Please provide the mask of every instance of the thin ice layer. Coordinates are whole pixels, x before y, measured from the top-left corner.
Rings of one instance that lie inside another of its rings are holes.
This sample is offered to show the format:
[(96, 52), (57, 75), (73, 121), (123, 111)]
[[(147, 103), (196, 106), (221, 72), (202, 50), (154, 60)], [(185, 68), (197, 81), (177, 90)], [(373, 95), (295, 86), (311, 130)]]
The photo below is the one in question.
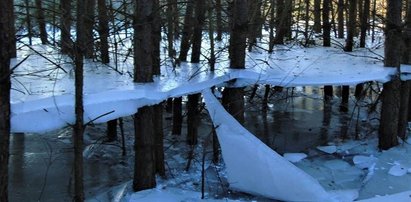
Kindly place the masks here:
[(318, 182), (318, 181), (286, 160), (258, 139), (238, 123), (221, 105), (210, 90), (203, 90), (204, 99), (211, 118), (216, 129), (219, 142), (221, 146), (223, 158), (225, 163), (229, 182), (232, 189), (280, 200), (291, 201), (331, 201), (330, 196)]

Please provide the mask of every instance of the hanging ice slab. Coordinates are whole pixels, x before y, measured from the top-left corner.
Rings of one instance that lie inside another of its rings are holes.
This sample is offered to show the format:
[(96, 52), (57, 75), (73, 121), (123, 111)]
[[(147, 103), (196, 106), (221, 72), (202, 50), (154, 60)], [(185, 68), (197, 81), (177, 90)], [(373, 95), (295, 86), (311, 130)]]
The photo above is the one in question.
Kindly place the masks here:
[(228, 180), (232, 189), (276, 199), (288, 201), (332, 201), (331, 197), (315, 179), (289, 162), (263, 143), (243, 127), (230, 115), (224, 109), (219, 102), (209, 90), (204, 90), (203, 94), (206, 105), (217, 132), (218, 139), (221, 146), (223, 158), (226, 165)]

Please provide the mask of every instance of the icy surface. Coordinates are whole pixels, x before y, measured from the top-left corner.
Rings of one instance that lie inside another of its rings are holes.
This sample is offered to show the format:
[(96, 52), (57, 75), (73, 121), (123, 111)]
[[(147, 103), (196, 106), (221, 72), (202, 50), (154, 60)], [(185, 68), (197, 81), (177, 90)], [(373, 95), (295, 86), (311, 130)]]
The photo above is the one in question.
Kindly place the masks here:
[(388, 172), (390, 175), (399, 177), (405, 175), (407, 172), (407, 168), (403, 167), (405, 166), (397, 165), (395, 165), (391, 167)]
[(293, 163), (299, 162), (300, 161), (307, 157), (308, 156), (304, 153), (284, 153), (283, 156), (285, 159)]
[(353, 157), (353, 163), (359, 168), (363, 169), (365, 168), (369, 168), (375, 165), (378, 159), (373, 156), (369, 156), (357, 155)]
[(326, 153), (331, 154), (336, 152), (337, 151), (337, 147), (333, 145), (329, 146), (318, 146), (317, 149)]
[[(367, 81), (374, 81), (387, 82), (396, 70), (392, 68), (384, 68), (380, 60), (375, 59), (375, 55), (365, 50), (354, 52), (354, 56), (337, 49), (320, 47), (307, 49), (295, 47), (291, 49), (276, 50), (275, 54), (249, 53), (245, 70), (229, 70), (227, 61), (218, 63), (214, 72), (210, 72), (207, 66), (201, 66), (194, 64), (182, 63), (180, 67), (174, 68), (163, 66), (161, 75), (155, 78), (155, 82), (148, 84), (136, 84), (131, 81), (132, 63), (127, 60), (115, 71), (110, 67), (89, 61), (85, 64), (84, 99), (85, 113), (84, 117), (86, 122), (102, 123), (112, 119), (135, 113), (139, 107), (158, 103), (169, 97), (175, 97), (194, 93), (216, 85), (226, 85), (225, 82), (236, 79), (235, 86), (242, 86), (256, 84), (268, 84), (289, 87), (310, 85), (314, 86), (329, 85), (351, 85)], [(31, 56), (14, 71), (12, 81), (13, 90), (11, 99), (12, 105), (12, 114), (11, 119), (13, 132), (45, 132), (64, 127), (74, 123), (74, 79), (72, 66), (69, 59), (62, 56), (45, 46), (36, 46), (37, 51), (45, 53), (52, 62), (59, 64), (59, 68), (39, 56), (27, 51), (21, 51), (17, 59), (12, 62), (12, 67), (29, 55)], [(328, 61), (333, 61), (332, 66)]]
[(228, 180), (232, 189), (276, 199), (288, 201), (326, 201), (331, 200), (329, 195), (315, 179), (289, 162), (263, 143), (239, 124), (233, 117), (226, 112), (219, 102), (209, 90), (204, 90), (203, 95), (211, 118), (216, 129), (218, 138), (221, 146), (223, 158), (227, 168)]

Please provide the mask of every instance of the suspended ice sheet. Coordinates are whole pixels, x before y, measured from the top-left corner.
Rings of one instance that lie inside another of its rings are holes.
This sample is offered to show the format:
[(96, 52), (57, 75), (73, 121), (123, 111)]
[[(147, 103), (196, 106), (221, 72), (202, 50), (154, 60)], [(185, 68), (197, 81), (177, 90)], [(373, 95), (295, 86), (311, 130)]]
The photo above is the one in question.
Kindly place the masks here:
[(270, 148), (263, 143), (238, 123), (221, 105), (210, 90), (204, 90), (203, 94), (206, 105), (217, 132), (218, 139), (220, 143), (230, 185), (232, 189), (254, 194), (260, 195), (274, 199), (289, 201), (333, 201), (332, 196), (325, 191), (318, 181), (286, 160)]

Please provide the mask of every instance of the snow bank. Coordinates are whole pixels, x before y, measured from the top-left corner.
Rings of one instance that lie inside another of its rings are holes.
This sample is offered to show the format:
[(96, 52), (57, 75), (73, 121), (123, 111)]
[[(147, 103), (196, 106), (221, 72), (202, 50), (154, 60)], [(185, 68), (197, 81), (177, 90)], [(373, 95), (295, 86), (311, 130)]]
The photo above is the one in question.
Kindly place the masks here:
[(221, 146), (223, 158), (225, 163), (229, 182), (232, 189), (280, 200), (291, 201), (331, 201), (330, 196), (316, 180), (292, 164), (263, 143), (243, 127), (230, 115), (224, 109), (219, 102), (209, 90), (203, 90), (204, 99), (211, 118), (216, 129), (219, 142)]
[[(217, 68), (214, 72), (210, 72), (207, 66), (201, 66), (197, 64), (182, 63), (179, 68), (162, 67), (162, 75), (156, 78), (154, 83), (146, 84), (134, 84), (129, 74), (132, 70), (132, 65), (126, 62), (122, 64), (123, 74), (119, 74), (107, 67), (89, 61), (85, 64), (84, 101), (86, 122), (91, 121), (99, 123), (135, 113), (139, 107), (158, 103), (169, 97), (176, 97), (199, 92), (212, 86), (222, 86), (228, 81), (235, 81), (234, 86), (242, 86), (254, 84), (268, 84), (287, 87), (301, 86), (342, 85), (348, 85), (368, 81), (374, 81), (387, 82), (395, 72), (395, 68), (384, 68), (381, 61), (374, 59), (369, 51), (353, 52), (361, 57), (353, 56), (336, 49), (322, 47), (305, 49), (297, 47), (283, 51), (277, 51), (273, 54), (249, 53), (245, 70), (230, 70), (226, 61), (217, 64)], [(12, 124), (11, 132), (35, 132), (42, 133), (74, 124), (74, 80), (72, 68), (69, 64), (61, 64), (62, 71), (39, 56), (33, 55), (15, 70), (12, 82), (13, 91), (11, 96), (12, 108), (11, 120)], [(60, 64), (61, 55), (48, 53), (51, 59)], [(24, 53), (17, 60), (13, 60), (13, 64), (24, 59)]]

